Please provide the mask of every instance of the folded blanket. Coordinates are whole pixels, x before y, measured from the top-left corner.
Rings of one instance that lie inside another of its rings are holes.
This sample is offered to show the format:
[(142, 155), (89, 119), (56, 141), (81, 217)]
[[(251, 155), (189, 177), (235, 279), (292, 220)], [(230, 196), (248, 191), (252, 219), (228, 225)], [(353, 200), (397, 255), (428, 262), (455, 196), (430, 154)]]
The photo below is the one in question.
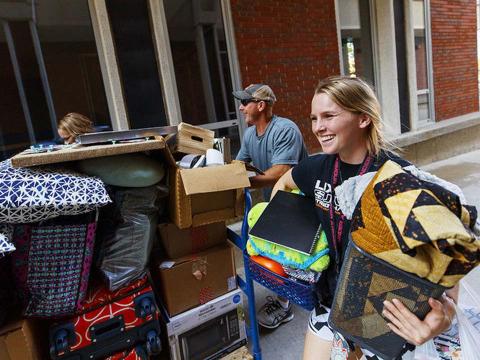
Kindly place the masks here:
[[(326, 269), (329, 265), (328, 246), (328, 242), (324, 231), (322, 231), (314, 249), (311, 255), (307, 255), (289, 248), (252, 236), (249, 237), (246, 248), (249, 255), (262, 255), (278, 262), (283, 265), (296, 269), (305, 270), (310, 270), (320, 272)], [(250, 211), (248, 215), (248, 224), (251, 229), (269, 203), (263, 202), (254, 206)]]
[(435, 183), (419, 179), (392, 161), (387, 161), (377, 172), (364, 191), (353, 213), (351, 228), (352, 239), (359, 247), (398, 268), (417, 275), (430, 281), (448, 287), (455, 285), (459, 280), (480, 262), (480, 242), (473, 231), (477, 216), (476, 208), (461, 203), (459, 196)]

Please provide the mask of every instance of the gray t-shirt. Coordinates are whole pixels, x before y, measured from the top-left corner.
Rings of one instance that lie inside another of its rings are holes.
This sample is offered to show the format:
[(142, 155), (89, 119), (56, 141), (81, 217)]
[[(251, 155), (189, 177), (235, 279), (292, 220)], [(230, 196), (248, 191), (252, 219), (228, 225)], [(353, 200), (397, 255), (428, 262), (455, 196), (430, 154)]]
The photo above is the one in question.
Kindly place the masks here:
[[(291, 120), (274, 115), (263, 135), (257, 137), (256, 126), (251, 126), (245, 131), (241, 147), (236, 159), (246, 162), (250, 162), (260, 170), (264, 171), (275, 165), (281, 164), (295, 166), (300, 160), (309, 157), (300, 131), (296, 124)], [(265, 188), (263, 192), (265, 200), (269, 201), (272, 188)]]

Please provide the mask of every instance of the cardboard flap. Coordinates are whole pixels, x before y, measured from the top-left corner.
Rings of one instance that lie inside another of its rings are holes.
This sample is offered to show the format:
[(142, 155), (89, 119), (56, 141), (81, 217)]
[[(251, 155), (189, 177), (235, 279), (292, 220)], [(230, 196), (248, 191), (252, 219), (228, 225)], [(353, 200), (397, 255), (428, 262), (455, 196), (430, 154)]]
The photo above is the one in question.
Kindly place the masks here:
[(170, 150), (169, 145), (169, 141), (171, 141), (172, 137), (173, 136), (166, 136), (168, 137), (164, 139), (164, 143), (165, 145), (162, 149), (162, 153), (167, 164), (168, 164), (173, 167), (176, 167), (176, 163), (174, 158)]
[(8, 333), (14, 331), (21, 329), (24, 325), (26, 323), (22, 320), (17, 320), (17, 321), (10, 323), (4, 326), (0, 329), (0, 336)]
[(207, 193), (249, 187), (250, 184), (244, 164), (239, 162), (221, 166), (209, 167), (194, 169), (181, 170), (180, 173), (186, 194), (189, 195), (203, 193)]

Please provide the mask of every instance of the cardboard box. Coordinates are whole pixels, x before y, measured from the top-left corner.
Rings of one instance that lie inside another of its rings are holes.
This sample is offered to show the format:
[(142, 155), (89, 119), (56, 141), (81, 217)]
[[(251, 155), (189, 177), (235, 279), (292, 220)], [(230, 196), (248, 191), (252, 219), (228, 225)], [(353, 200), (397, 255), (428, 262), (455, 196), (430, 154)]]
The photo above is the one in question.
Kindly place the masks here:
[(181, 229), (222, 221), (243, 215), (243, 188), (250, 186), (245, 166), (242, 162), (234, 162), (228, 165), (190, 169), (181, 169), (175, 168), (170, 170), (170, 216), (173, 222)]
[(215, 223), (184, 229), (179, 229), (174, 223), (165, 223), (158, 226), (161, 242), (168, 258), (177, 258), (202, 251), (225, 242), (227, 238), (227, 229), (224, 222), (219, 222)]
[(164, 261), (156, 265), (155, 273), (159, 274), (163, 302), (170, 316), (173, 316), (199, 305), (207, 302), (236, 288), (236, 276), (233, 251), (229, 243), (221, 245), (200, 253), (176, 259)]
[[(0, 359), (5, 360), (42, 360), (44, 357), (39, 343), (41, 336), (37, 323), (33, 320), (23, 320), (12, 323), (0, 329)], [(48, 336), (46, 336), (44, 341), (48, 341)]]
[[(207, 360), (218, 359), (246, 344), (245, 314), (243, 308), (243, 301), (240, 289), (228, 293), (209, 302), (167, 320), (166, 328), (169, 342), (170, 352), (170, 358), (173, 360), (187, 360), (193, 358), (201, 358)], [(202, 354), (194, 353), (194, 347), (200, 345), (203, 352)], [(204, 340), (203, 344), (199, 341)]]
[(11, 161), (13, 167), (28, 167), (47, 164), (60, 163), (98, 157), (102, 157), (130, 153), (158, 150), (162, 151), (166, 146), (163, 137), (157, 137), (153, 140), (147, 140), (128, 143), (103, 144), (86, 146), (82, 145), (66, 146), (58, 150), (49, 152), (33, 153), (28, 149), (12, 157)]
[(178, 126), (178, 132), (176, 135), (176, 140), (175, 151), (184, 153), (189, 154), (198, 154), (202, 155), (206, 154), (206, 150), (213, 148), (214, 140), (214, 131), (181, 122)]

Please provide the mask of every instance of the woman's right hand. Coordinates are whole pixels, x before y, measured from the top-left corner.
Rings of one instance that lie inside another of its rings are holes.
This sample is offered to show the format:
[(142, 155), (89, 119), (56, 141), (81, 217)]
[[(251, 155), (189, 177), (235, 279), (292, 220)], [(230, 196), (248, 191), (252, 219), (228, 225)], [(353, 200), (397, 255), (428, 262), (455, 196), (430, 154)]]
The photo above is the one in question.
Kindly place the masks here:
[(286, 191), (290, 191), (294, 189), (298, 188), (293, 179), (292, 174), (292, 169), (290, 169), (284, 174), (283, 174), (273, 187), (270, 199), (272, 199), (279, 190)]

